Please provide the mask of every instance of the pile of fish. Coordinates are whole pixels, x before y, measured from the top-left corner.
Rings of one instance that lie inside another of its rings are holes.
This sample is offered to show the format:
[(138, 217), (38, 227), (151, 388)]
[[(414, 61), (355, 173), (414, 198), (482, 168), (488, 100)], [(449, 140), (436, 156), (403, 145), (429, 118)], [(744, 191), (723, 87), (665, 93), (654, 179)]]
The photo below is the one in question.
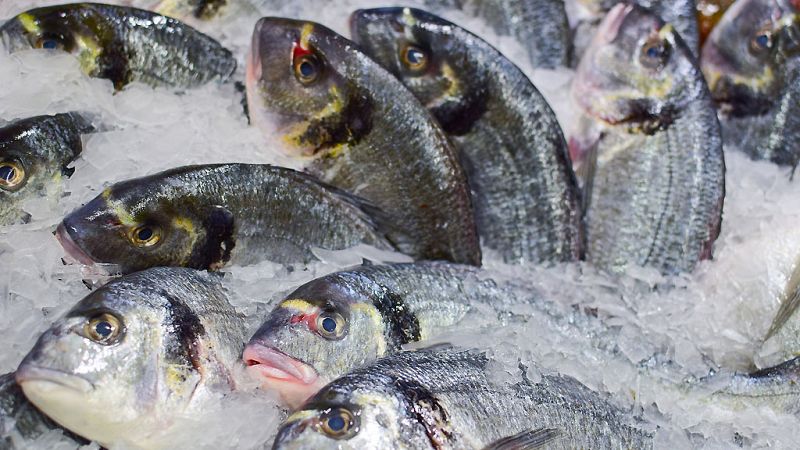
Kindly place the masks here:
[[(715, 351), (699, 352), (691, 369), (683, 363), (686, 352), (633, 319), (660, 307), (635, 301), (640, 291), (676, 303), (694, 277), (714, 267), (726, 202), (726, 160), (746, 154), (745, 171), (776, 166), (788, 185), (800, 160), (797, 96), (800, 91), (800, 4), (794, 0), (683, 1), (427, 0), (408, 5), (347, 4), (348, 20), (327, 25), (303, 17), (308, 8), (326, 8), (328, 1), (308, 0), (302, 8), (268, 0), (143, 0), (122, 2), (54, 4), (17, 12), (0, 25), (1, 62), (40, 58), (45, 69), (65, 62), (74, 75), (61, 77), (66, 90), (84, 82), (108, 96), (86, 96), (75, 109), (56, 96), (36, 115), (0, 117), (0, 258), (38, 274), (45, 292), (54, 284), (59, 307), (37, 312), (49, 328), (28, 333), (35, 342), (0, 380), (0, 448), (77, 448), (92, 442), (107, 448), (220, 448), (197, 420), (189, 435), (177, 431), (194, 417), (247, 424), (246, 417), (227, 417), (219, 403), (242, 395), (264, 400), (246, 415), (280, 417), (257, 443), (228, 442), (229, 448), (474, 449), (739, 447), (794, 446), (738, 419), (712, 437), (676, 412), (674, 403), (689, 411), (713, 409), (728, 419), (747, 409), (796, 424), (800, 416), (800, 267), (777, 290), (760, 347), (745, 355), (745, 368), (715, 362)], [(251, 133), (260, 159), (243, 161), (232, 146), (176, 167), (129, 153), (136, 177), (92, 179), (85, 190), (73, 184), (87, 168), (88, 151), (98, 139), (113, 145), (130, 124), (106, 108), (131, 93), (153, 92), (168, 100), (151, 111), (204, 91), (224, 96), (235, 125), (207, 121), (209, 132)], [(547, 100), (554, 88), (531, 80), (529, 69), (569, 72), (569, 114)], [(638, 386), (603, 387), (585, 373), (601, 368), (635, 376)], [(49, 249), (47, 267), (35, 266), (40, 250), (20, 251), (9, 243), (28, 239)], [(231, 35), (210, 36), (224, 23), (248, 24), (243, 47)], [(6, 286), (0, 315), (14, 311), (22, 292)], [(563, 276), (603, 279), (577, 287), (564, 299)], [(513, 40), (521, 51), (508, 56), (494, 39)], [(613, 298), (618, 309), (590, 307), (596, 297)], [(0, 337), (26, 326), (0, 321)], [(536, 355), (530, 348), (547, 348), (562, 362)], [(553, 342), (569, 342), (578, 351), (565, 353)], [(253, 269), (268, 266), (273, 278)]]

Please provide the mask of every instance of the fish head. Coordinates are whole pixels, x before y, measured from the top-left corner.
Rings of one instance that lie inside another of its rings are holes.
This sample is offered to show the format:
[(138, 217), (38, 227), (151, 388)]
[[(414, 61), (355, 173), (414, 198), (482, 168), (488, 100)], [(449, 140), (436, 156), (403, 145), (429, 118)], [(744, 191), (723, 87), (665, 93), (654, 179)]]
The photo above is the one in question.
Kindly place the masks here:
[(21, 363), (16, 373), (16, 379), (29, 400), (52, 419), (81, 436), (104, 443), (114, 442), (139, 426), (156, 419), (163, 409), (186, 404), (202, 378), (193, 362), (199, 350), (186, 347), (197, 343), (200, 325), (186, 318), (185, 310), (174, 306), (181, 300), (173, 298), (144, 278), (140, 274), (114, 281), (85, 297), (44, 333)]
[(415, 405), (410, 404), (395, 385), (391, 377), (378, 374), (368, 376), (348, 375), (336, 380), (324, 388), (297, 411), (289, 416), (279, 430), (273, 445), (273, 450), (306, 449), (352, 449), (377, 448), (387, 449), (406, 448), (426, 448), (432, 445), (415, 415)]
[(468, 41), (464, 41), (454, 34), (457, 26), (439, 17), (419, 9), (396, 7), (356, 10), (350, 20), (353, 38), (369, 56), (401, 80), (406, 87), (430, 110), (448, 132), (459, 133), (450, 122), (455, 117), (461, 118), (473, 111), (480, 109), (475, 106), (480, 103), (484, 83), (482, 70), (476, 70)]
[(110, 44), (116, 34), (109, 24), (109, 19), (90, 4), (75, 3), (33, 9), (18, 15), (10, 20), (0, 28), (0, 39), (10, 52), (32, 49), (69, 52), (77, 57), (84, 72), (93, 76), (97, 76), (108, 70), (117, 70), (110, 64), (112, 55), (106, 49), (116, 47)]
[(642, 7), (620, 3), (613, 7), (602, 21), (596, 34), (580, 63), (572, 87), (572, 94), (576, 103), (590, 116), (612, 125), (629, 124), (632, 128), (653, 127), (659, 128), (669, 124), (677, 113), (699, 95), (707, 95), (691, 52), (672, 26)]
[(254, 30), (246, 72), (247, 101), (252, 122), (269, 135), (279, 134), (283, 142), (282, 148), (292, 156), (313, 157), (323, 150), (355, 142), (368, 132), (371, 125), (369, 99), (359, 93), (355, 80), (362, 75), (354, 72), (349, 61), (355, 58), (365, 64), (369, 62), (366, 56), (357, 52), (353, 43), (329, 29), (318, 24), (288, 19), (267, 17), (259, 20)]
[(261, 382), (263, 387), (277, 391), (285, 403), (295, 407), (299, 405), (329, 381), (387, 353), (387, 346), (381, 314), (370, 300), (369, 294), (345, 277), (334, 274), (310, 282), (299, 288), (278, 304), (246, 346), (243, 357), (250, 373)]
[(183, 196), (176, 184), (140, 178), (116, 184), (104, 190), (102, 194), (66, 216), (56, 231), (56, 235), (67, 253), (79, 262), (90, 265), (96, 262), (117, 265), (122, 274), (157, 266), (181, 266), (202, 269), (217, 269), (229, 259), (233, 245), (230, 239), (233, 234), (233, 219), (228, 211), (221, 207), (207, 206), (190, 195)]
[(797, 56), (800, 52), (800, 27), (799, 16), (800, 2), (793, 0), (739, 0), (733, 4), (710, 34), (702, 49), (701, 66), (714, 99), (720, 106), (722, 111), (737, 116), (761, 115), (768, 111), (788, 81), (791, 66), (796, 66)]

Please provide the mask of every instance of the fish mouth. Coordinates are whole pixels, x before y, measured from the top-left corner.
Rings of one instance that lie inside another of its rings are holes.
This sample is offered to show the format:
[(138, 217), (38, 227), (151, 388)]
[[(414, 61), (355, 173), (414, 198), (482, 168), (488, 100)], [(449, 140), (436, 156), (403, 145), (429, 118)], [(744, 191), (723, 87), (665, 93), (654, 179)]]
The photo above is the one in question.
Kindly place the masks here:
[(623, 23), (629, 13), (633, 10), (632, 6), (625, 3), (618, 3), (609, 11), (599, 27), (595, 35), (595, 43), (606, 44), (611, 42), (616, 38)]
[(30, 365), (22, 365), (17, 370), (15, 375), (16, 383), (23, 387), (27, 383), (46, 383), (56, 385), (82, 393), (87, 393), (94, 390), (94, 384), (80, 376), (59, 370)]
[(55, 236), (66, 252), (68, 256), (83, 265), (92, 266), (95, 262), (93, 258), (75, 243), (75, 242), (63, 222), (56, 228)]
[(257, 343), (250, 343), (245, 348), (242, 358), (247, 366), (247, 371), (261, 382), (262, 387), (278, 391), (282, 399), (291, 406), (298, 406), (317, 391), (324, 385), (315, 369), (311, 366), (276, 349)]

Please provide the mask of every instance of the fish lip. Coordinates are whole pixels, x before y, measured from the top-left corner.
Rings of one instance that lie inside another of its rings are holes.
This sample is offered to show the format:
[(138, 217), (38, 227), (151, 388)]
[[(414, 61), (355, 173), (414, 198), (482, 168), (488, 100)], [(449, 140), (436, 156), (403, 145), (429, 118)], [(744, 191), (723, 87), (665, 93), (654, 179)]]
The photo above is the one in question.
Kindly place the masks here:
[(24, 364), (18, 368), (15, 374), (15, 379), (18, 385), (22, 385), (27, 382), (36, 381), (42, 381), (56, 384), (81, 393), (88, 393), (95, 389), (94, 384), (87, 379), (81, 376), (59, 370), (33, 365)]
[(317, 371), (311, 366), (272, 347), (263, 345), (257, 342), (246, 345), (242, 358), (248, 367), (248, 372), (256, 374), (259, 378), (284, 382), (292, 382), (305, 385), (313, 385), (319, 378)]
[(96, 262), (92, 257), (76, 244), (70, 233), (70, 232), (63, 222), (56, 228), (55, 236), (68, 256), (74, 259), (83, 265), (92, 266)]
[(625, 3), (618, 3), (609, 11), (603, 20), (595, 35), (595, 39), (596, 39), (603, 43), (610, 43), (615, 39), (625, 19), (633, 9), (633, 6)]

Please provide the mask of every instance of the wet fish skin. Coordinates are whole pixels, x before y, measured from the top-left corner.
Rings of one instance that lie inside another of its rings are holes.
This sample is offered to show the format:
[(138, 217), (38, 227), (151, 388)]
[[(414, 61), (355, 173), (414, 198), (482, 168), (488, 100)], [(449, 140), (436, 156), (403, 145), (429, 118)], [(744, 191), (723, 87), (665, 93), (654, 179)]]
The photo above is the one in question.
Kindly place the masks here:
[[(582, 222), (578, 187), (567, 155), (566, 144), (556, 117), (544, 98), (520, 69), (485, 41), (456, 25), (422, 10), (407, 8), (380, 8), (355, 11), (351, 17), (352, 36), (365, 52), (399, 78), (433, 114), (460, 150), (472, 191), (478, 230), (484, 246), (499, 251), (506, 262), (558, 262), (575, 260), (582, 255)], [(428, 62), (424, 69), (414, 68), (402, 58), (402, 51), (420, 51)]]
[(768, 406), (783, 412), (800, 416), (800, 357), (796, 357), (777, 365), (749, 373), (734, 374), (726, 385), (712, 394), (712, 398), (733, 410), (763, 406)]
[(618, 5), (608, 14), (579, 68), (572, 87), (574, 100), (604, 130), (594, 149), (593, 179), (588, 181), (587, 236), (587, 259), (608, 270), (621, 273), (630, 265), (654, 267), (666, 275), (692, 271), (699, 261), (711, 257), (713, 243), (719, 234), (724, 193), (724, 163), (719, 126), (707, 87), (689, 49), (672, 28), (644, 9), (633, 5)]
[(236, 364), (244, 339), (244, 320), (229, 303), (218, 275), (182, 268), (154, 268), (114, 280), (85, 297), (45, 332), (19, 366), (15, 377), (28, 399), (54, 421), (77, 434), (107, 447), (125, 442), (144, 447), (150, 445), (142, 437), (197, 407), (209, 392), (228, 392), (233, 386), (232, 369)]
[(218, 17), (221, 13), (228, 5), (229, 0), (160, 0), (152, 6), (152, 10), (165, 15), (183, 20), (186, 17), (191, 17), (202, 20), (211, 20)]
[[(363, 53), (351, 42), (319, 24), (280, 18), (262, 18), (255, 27), (247, 72), (247, 97), (252, 120), (269, 134), (277, 132), (283, 139), (292, 155), (307, 157), (306, 170), (333, 185), (361, 196), (382, 209), (408, 235), (392, 239), (400, 250), (420, 259), (442, 259), (460, 263), (481, 264), (480, 251), (467, 183), (453, 147), (445, 134), (428, 113), (400, 82)], [(300, 73), (301, 68), (308, 71), (308, 78)]]
[(94, 3), (74, 3), (33, 9), (23, 13), (10, 20), (0, 28), (0, 37), (9, 51), (16, 51), (34, 48), (51, 48), (69, 52), (77, 57), (84, 72), (89, 76), (110, 79), (117, 90), (131, 82), (136, 81), (153, 86), (162, 86), (178, 88), (191, 88), (200, 86), (215, 80), (226, 81), (236, 69), (236, 62), (231, 52), (209, 37), (174, 19), (148, 11), (127, 7)]
[[(386, 249), (392, 248), (379, 228), (380, 211), (362, 200), (327, 185), (308, 175), (288, 169), (266, 165), (248, 164), (214, 164), (182, 167), (114, 184), (90, 202), (66, 216), (56, 233), (66, 250), (83, 263), (100, 262), (117, 264), (124, 273), (155, 266), (182, 266), (200, 269), (217, 269), (229, 263), (248, 264), (266, 260), (284, 263), (301, 263), (315, 260), (311, 248), (344, 249), (363, 243)], [(140, 240), (141, 231), (150, 240)]]
[(740, 0), (728, 9), (703, 46), (701, 58), (702, 68), (719, 111), (722, 126), (724, 143), (728, 146), (741, 149), (753, 159), (767, 159), (781, 165), (796, 166), (800, 158), (800, 148), (797, 144), (798, 114), (797, 100), (800, 89), (800, 66), (797, 52), (800, 30), (797, 17), (800, 12), (792, 1)]
[(82, 151), (81, 133), (91, 133), (94, 129), (89, 119), (77, 113), (58, 114), (38, 116), (16, 120), (0, 129), (0, 175), (6, 182), (0, 182), (0, 226), (27, 221), (31, 218), (24, 210), (23, 204), (26, 200), (42, 196), (57, 198), (60, 194), (61, 180), (64, 175), (69, 176), (74, 169), (67, 167)]
[[(573, 309), (565, 311), (546, 299), (545, 295), (528, 285), (501, 279), (489, 272), (474, 267), (441, 262), (419, 262), (408, 264), (373, 265), (367, 264), (317, 278), (299, 287), (278, 303), (249, 341), (243, 354), (249, 372), (268, 389), (278, 392), (286, 404), (296, 407), (331, 380), (380, 357), (400, 351), (403, 345), (433, 338), (465, 321), (469, 317), (489, 317), (493, 326), (504, 317), (532, 310), (541, 333), (558, 333), (568, 339), (580, 340), (614, 358), (618, 353), (618, 331), (608, 328), (599, 320)], [(325, 330), (323, 320), (334, 319), (335, 327)]]
[[(538, 381), (531, 381), (524, 367), (515, 384), (491, 381), (487, 371), (490, 358), (479, 352), (448, 348), (399, 353), (382, 359), (333, 381), (286, 420), (274, 442), (273, 450), (312, 448), (366, 449), (427, 448), (483, 448), (495, 441), (528, 430), (553, 429), (555, 436), (546, 448), (653, 448), (652, 432), (647, 430), (648, 425), (629, 415), (571, 377), (546, 374)], [(343, 430), (336, 433), (327, 430), (338, 427), (338, 419), (345, 419)]]
[(85, 440), (63, 429), (39, 411), (27, 400), (15, 379), (15, 373), (0, 375), (0, 448), (7, 450), (12, 450), (16, 448), (23, 448), (27, 439), (35, 439), (46, 433), (56, 430), (64, 433), (67, 439), (74, 441), (75, 447), (88, 444)]

